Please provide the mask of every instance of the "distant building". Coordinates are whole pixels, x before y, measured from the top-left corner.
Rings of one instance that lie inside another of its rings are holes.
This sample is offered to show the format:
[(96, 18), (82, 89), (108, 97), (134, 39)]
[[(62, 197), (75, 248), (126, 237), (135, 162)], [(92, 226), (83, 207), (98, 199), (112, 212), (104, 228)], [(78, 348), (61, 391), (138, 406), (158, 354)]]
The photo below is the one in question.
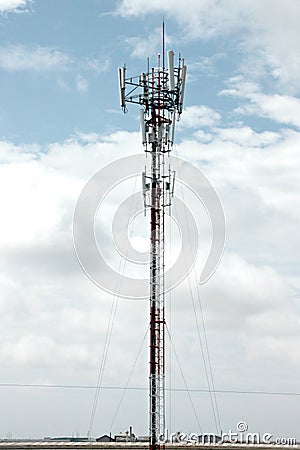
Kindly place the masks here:
[(50, 441), (67, 442), (87, 442), (88, 440), (88, 438), (87, 437), (83, 437), (77, 436), (76, 437), (72, 436), (72, 437), (63, 436), (61, 437), (44, 437), (45, 442), (46, 441)]
[(137, 439), (138, 442), (150, 442), (150, 437), (148, 436), (138, 436)]
[(98, 438), (96, 438), (96, 441), (99, 442), (113, 442), (116, 440), (110, 435), (105, 434), (103, 435)]
[(136, 436), (132, 431), (132, 426), (129, 427), (129, 432), (128, 430), (125, 432), (120, 432), (120, 433), (115, 435), (114, 438), (115, 442), (135, 442), (138, 440)]

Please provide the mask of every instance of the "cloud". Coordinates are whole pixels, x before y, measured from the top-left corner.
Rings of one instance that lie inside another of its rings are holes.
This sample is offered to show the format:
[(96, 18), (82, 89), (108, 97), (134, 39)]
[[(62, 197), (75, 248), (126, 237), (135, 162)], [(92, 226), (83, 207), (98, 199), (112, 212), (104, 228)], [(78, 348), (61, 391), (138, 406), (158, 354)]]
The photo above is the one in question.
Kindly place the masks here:
[(78, 75), (76, 81), (76, 85), (78, 92), (82, 93), (83, 94), (87, 92), (89, 87), (88, 81), (80, 75)]
[(217, 53), (213, 55), (208, 57), (209, 56), (198, 56), (195, 62), (192, 62), (188, 64), (189, 71), (193, 72), (194, 75), (196, 72), (199, 77), (199, 74), (203, 74), (209, 77), (215, 77), (219, 74), (216, 68), (216, 64), (219, 60), (223, 60), (227, 58), (225, 53)]
[[(22, 372), (22, 381), (75, 384), (95, 384), (99, 360), (110, 316), (112, 297), (94, 286), (81, 270), (73, 250), (71, 229), (74, 207), (81, 189), (98, 168), (139, 148), (140, 134), (119, 131), (106, 135), (78, 133), (63, 142), (58, 142), (42, 147), (19, 146), (5, 141), (0, 143), (0, 196), (2, 215), (0, 226), (0, 311), (3, 323), (0, 344), (1, 366), (8, 380), (15, 380)], [(285, 128), (275, 133), (270, 131), (256, 132), (249, 126), (222, 128), (214, 110), (193, 106), (197, 109), (187, 112), (186, 126), (198, 128), (206, 117), (211, 118), (206, 127), (211, 139), (204, 143), (197, 135), (182, 140), (176, 147), (177, 154), (198, 166), (216, 188), (224, 206), (227, 224), (227, 241), (225, 255), (215, 275), (200, 291), (213, 361), (214, 373), (220, 388), (233, 388), (242, 378), (250, 391), (257, 387), (251, 378), (263, 365), (268, 389), (276, 389), (280, 380), (274, 376), (274, 368), (288, 373), (300, 370), (297, 347), (299, 318), (297, 303), (299, 295), (294, 281), (298, 276), (300, 245), (299, 233), (300, 189), (298, 170), (300, 133)], [(118, 307), (104, 379), (106, 385), (124, 385), (148, 325), (148, 303), (120, 300)], [(203, 387), (202, 366), (188, 280), (172, 292), (172, 307), (168, 304), (168, 319), (177, 353), (184, 359), (184, 370), (189, 386)], [(211, 237), (210, 224), (202, 204), (186, 193), (184, 199), (199, 224), (201, 247), (195, 275), (197, 280)], [(105, 230), (99, 241), (111, 255), (111, 262), (118, 266), (120, 258), (109, 238), (111, 233), (109, 217), (101, 211)], [(131, 385), (147, 386), (147, 345), (132, 378)], [(113, 390), (106, 393), (101, 392), (101, 407), (98, 413), (102, 423), (109, 421), (107, 413), (119, 399)], [(173, 356), (172, 386), (182, 386), (182, 381)], [(126, 190), (122, 188), (110, 200), (106, 211), (118, 202), (123, 202)], [(293, 380), (284, 376), (285, 390), (294, 388)], [(181, 190), (176, 182), (175, 195), (181, 196)], [(143, 429), (142, 420), (138, 417), (134, 422)], [(145, 218), (143, 228), (146, 234), (149, 220)], [(78, 393), (78, 399), (86, 401), (85, 393)], [(124, 428), (121, 417), (115, 426)], [(135, 399), (128, 410), (139, 402)], [(192, 290), (197, 289), (191, 279)]]
[[(274, 79), (278, 81), (278, 87), (289, 93), (295, 93), (299, 92), (300, 86), (298, 74), (298, 69), (300, 61), (300, 52), (297, 43), (299, 36), (299, 32), (297, 22), (297, 18), (300, 13), (300, 6), (298, 0), (288, 0), (286, 4), (279, 2), (273, 2), (269, 0), (263, 2), (258, 1), (254, 3), (252, 30), (257, 33), (251, 35), (247, 43), (249, 51), (254, 55), (258, 49), (262, 49), (262, 54), (257, 53), (256, 66), (266, 65), (273, 75)], [(272, 7), (272, 14), (269, 13)]]
[[(160, 48), (161, 42), (161, 30), (157, 28), (157, 29), (153, 30), (151, 34), (147, 38), (141, 37), (129, 37), (125, 39), (126, 44), (133, 49), (131, 54), (132, 56), (144, 59), (150, 55), (156, 54), (158, 48)], [(166, 36), (165, 39), (166, 44), (170, 43), (170, 40), (168, 36)]]
[(229, 80), (230, 88), (220, 92), (220, 95), (229, 95), (233, 97), (249, 100), (249, 102), (235, 109), (235, 112), (242, 114), (246, 114), (257, 115), (261, 117), (265, 117), (273, 120), (279, 123), (300, 127), (300, 99), (298, 98), (286, 95), (272, 94), (267, 95), (261, 92), (257, 84), (245, 81), (242, 77), (236, 77)]
[(245, 365), (266, 364), (286, 364), (293, 370), (300, 371), (299, 356), (299, 348), (300, 340), (299, 336), (300, 324), (298, 308), (294, 300), (295, 292), (284, 278), (270, 266), (262, 266), (251, 264), (230, 251), (226, 251), (220, 267), (211, 282), (202, 288), (202, 296), (205, 300), (205, 316), (208, 329), (222, 329), (224, 335), (234, 329), (240, 336), (240, 346), (236, 343), (236, 350), (245, 352)]
[(280, 140), (280, 136), (278, 133), (270, 131), (266, 131), (259, 133), (255, 132), (251, 127), (247, 126), (242, 126), (238, 127), (231, 127), (216, 129), (215, 132), (219, 139), (229, 142), (237, 144), (247, 148), (252, 147), (262, 147), (270, 145)]
[(123, 0), (116, 11), (124, 17), (143, 15), (154, 13), (161, 13), (176, 20), (180, 26), (182, 37), (192, 40), (198, 39), (205, 40), (215, 37), (230, 35), (236, 40), (243, 51), (241, 70), (248, 74), (261, 73), (266, 67), (273, 77), (284, 90), (298, 92), (300, 88), (298, 73), (300, 57), (300, 52), (298, 44), (299, 36), (298, 18), (300, 13), (300, 6), (298, 0), (288, 0), (287, 3), (280, 2), (253, 0), (245, 0), (239, 3), (232, 0), (188, 0), (184, 2), (177, 0), (170, 0), (166, 3), (155, 0), (144, 5), (138, 0)]
[[(248, 327), (249, 323), (253, 327), (253, 317), (258, 318), (270, 311), (282, 313), (286, 306), (287, 299), (292, 300), (292, 291), (289, 291), (288, 285), (276, 271), (269, 266), (260, 266), (249, 263), (238, 255), (228, 251), (225, 255), (217, 274), (211, 285), (207, 285), (204, 290), (205, 295), (209, 295), (210, 301), (207, 312), (209, 322), (214, 326), (232, 326), (235, 322), (237, 327)], [(219, 299), (222, 289), (225, 293), (224, 302), (217, 307), (215, 299)], [(268, 290), (264, 289), (268, 285)]]
[(26, 7), (27, 5), (33, 1), (34, 0), (0, 0), (0, 12), (6, 12), (15, 11), (22, 8), (22, 9)]
[[(91, 289), (90, 298), (96, 300), (97, 308), (99, 290), (86, 279), (76, 259), (72, 241), (72, 220), (74, 207), (82, 187), (95, 170), (106, 162), (105, 152), (110, 159), (113, 153), (120, 155), (119, 148), (115, 143), (111, 144), (111, 139), (126, 142), (126, 134), (106, 138), (103, 142), (96, 138), (82, 134), (79, 140), (71, 139), (64, 143), (50, 145), (48, 148), (30, 148), (22, 146), (16, 146), (7, 142), (0, 142), (1, 206), (6, 212), (5, 220), (1, 220), (0, 259), (1, 281), (0, 310), (7, 325), (11, 330), (6, 339), (0, 341), (0, 360), (6, 360), (6, 367), (21, 366), (29, 369), (37, 366), (51, 368), (60, 367), (67, 358), (78, 367), (95, 368), (98, 363), (97, 358), (91, 358), (90, 345), (86, 346), (86, 340), (79, 336), (79, 323), (89, 323), (89, 330), (93, 328), (98, 337), (94, 342), (98, 342), (99, 330), (102, 326), (98, 318), (109, 312), (110, 306), (109, 296), (105, 295), (106, 306), (102, 304), (103, 311), (97, 314), (97, 320), (90, 308), (83, 314), (77, 299), (86, 297), (86, 289)], [(15, 334), (10, 324), (15, 320), (25, 320), (27, 325)], [(73, 351), (69, 347), (68, 340), (73, 335)], [(75, 284), (77, 293), (73, 296), (74, 280), (79, 276)], [(71, 327), (67, 333), (68, 325), (63, 323), (66, 319)], [(131, 134), (130, 139), (131, 143), (137, 140)], [(103, 320), (103, 334), (107, 323)], [(56, 354), (55, 358), (49, 358), (49, 354)], [(89, 152), (92, 159), (86, 157)], [(70, 156), (74, 163), (70, 165)]]
[(105, 72), (109, 69), (110, 65), (110, 59), (108, 58), (100, 58), (102, 59), (96, 58), (87, 58), (85, 62), (85, 69), (93, 71), (98, 74), (100, 74)]
[[(95, 58), (75, 59), (68, 54), (60, 50), (49, 47), (17, 45), (8, 45), (10, 46), (0, 48), (0, 69), (4, 70), (11, 73), (21, 72), (52, 73), (57, 75), (57, 84), (63, 91), (70, 91), (75, 85), (75, 89), (81, 94), (86, 94), (89, 89), (89, 78), (92, 73), (96, 73), (98, 75), (107, 71), (111, 62), (107, 58), (101, 65), (100, 60)], [(65, 74), (69, 75), (71, 73), (75, 74), (75, 82), (70, 80)]]
[[(299, 226), (300, 219), (299, 148), (299, 102), (292, 92), (273, 92), (274, 79), (283, 89), (297, 89), (298, 50), (295, 23), (298, 16), (295, 2), (229, 1), (156, 1), (145, 3), (127, 0), (121, 3), (125, 8), (122, 14), (148, 14), (162, 11), (177, 19), (186, 39), (205, 39), (232, 34), (242, 59), (238, 71), (243, 75), (231, 80), (224, 93), (240, 103), (234, 111), (234, 121), (226, 126), (224, 110), (194, 103), (185, 109), (180, 122), (181, 130), (174, 152), (198, 166), (216, 188), (223, 204), (227, 223), (227, 241), (225, 255), (218, 270), (209, 283), (200, 289), (211, 357), (217, 388), (238, 388), (279, 390), (281, 385), (286, 390), (299, 389), (299, 257), (300, 251)], [(6, 141), (0, 142), (0, 199), (1, 203), (0, 242), (0, 310), (2, 321), (0, 348), (2, 380), (94, 385), (113, 300), (89, 281), (78, 264), (72, 245), (72, 218), (76, 201), (83, 186), (99, 167), (140, 149), (140, 134), (120, 131), (104, 135), (79, 131), (65, 141), (42, 146), (17, 145)], [(92, 401), (93, 391), (62, 391), (48, 395), (30, 389), (27, 398), (20, 388), (16, 395), (5, 390), (2, 399), (6, 416), (11, 415), (17, 434), (28, 433), (27, 417), (33, 421), (31, 430), (42, 436), (72, 430), (78, 416), (64, 410), (64, 406), (82, 414), (78, 423), (85, 423)], [(37, 72), (71, 70), (70, 85), (83, 93), (88, 89), (89, 75), (104, 72), (109, 66), (109, 59), (94, 58), (78, 60), (62, 51), (48, 47), (14, 45), (0, 50), (0, 64), (3, 70)], [(124, 385), (148, 324), (148, 302), (119, 301), (103, 384)], [(206, 387), (189, 286), (187, 280), (167, 297), (166, 317), (190, 387)], [(110, 220), (116, 203), (123, 201), (128, 191), (120, 188), (99, 213), (105, 230), (98, 234), (99, 244), (113, 266), (118, 268), (120, 260), (111, 240)], [(195, 276), (197, 280), (210, 244), (211, 227), (202, 204), (186, 192), (184, 198), (199, 223), (200, 247)], [(130, 401), (116, 422), (116, 429), (124, 429), (132, 418), (139, 429), (146, 429), (147, 390), (144, 411), (137, 415), (139, 400)], [(102, 396), (97, 418), (102, 432), (119, 397), (113, 389)], [(147, 386), (148, 356), (147, 337), (140, 363), (132, 375), (131, 385)], [(155, 53), (153, 39), (133, 38), (127, 42), (136, 58)], [(246, 409), (244, 396), (239, 406), (230, 398), (229, 406), (222, 404), (228, 422), (232, 423)], [(214, 76), (216, 59), (195, 56), (194, 70)], [(178, 394), (171, 407), (178, 402), (176, 414), (182, 422), (175, 429), (191, 429), (191, 415), (182, 413), (184, 401)], [(237, 122), (247, 113), (275, 121), (262, 131), (263, 120), (256, 127)], [(172, 365), (172, 387), (182, 386), (182, 381), (174, 356), (165, 358)], [(247, 409), (253, 429), (260, 407)], [(141, 219), (144, 236), (149, 232), (149, 217)], [(284, 414), (280, 397), (275, 419)], [(46, 432), (41, 422), (54, 425), (50, 433)], [(42, 404), (47, 404), (47, 419), (40, 413)], [(268, 88), (263, 90), (261, 81), (268, 74)], [(289, 407), (288, 412), (296, 422), (298, 413)], [(202, 408), (206, 402), (195, 395), (197, 402)], [(181, 189), (175, 181), (175, 195), (180, 195)], [(286, 24), (292, 11), (291, 30)], [(179, 244), (173, 230), (174, 246)], [(131, 240), (139, 244), (139, 235)], [(141, 181), (138, 177), (137, 186), (141, 190)], [(24, 413), (29, 404), (32, 412)], [(269, 400), (264, 409), (271, 409)]]
[(199, 105), (195, 105), (184, 108), (184, 112), (178, 126), (185, 128), (192, 128), (211, 127), (215, 126), (221, 119), (221, 115), (213, 109), (208, 107), (204, 105), (198, 106)]
[(124, 17), (129, 16), (147, 15), (145, 14), (164, 12), (167, 17), (172, 17), (179, 23), (185, 26), (184, 33), (188, 33), (189, 38), (200, 38), (205, 40), (224, 32), (229, 33), (251, 26), (254, 14), (260, 10), (257, 6), (257, 0), (253, 2), (247, 0), (241, 5), (231, 0), (188, 0), (184, 3), (179, 0), (173, 0), (163, 3), (158, 0), (153, 1), (143, 6), (139, 0), (123, 0), (116, 11)]
[(271, 95), (259, 94), (259, 93), (250, 98), (252, 103), (257, 105), (257, 114), (263, 117), (267, 117), (280, 123), (286, 124), (293, 125), (299, 128), (300, 126), (300, 99), (292, 97), (275, 94)]
[(66, 54), (53, 48), (36, 46), (31, 48), (23, 45), (12, 45), (5, 48), (0, 48), (0, 66), (1, 68), (10, 72), (25, 71), (31, 71), (42, 72), (52, 70), (65, 70), (71, 62), (71, 58)]
[[(157, 0), (143, 5), (137, 0), (123, 0), (118, 8), (118, 12), (124, 17), (131, 16), (145, 15), (151, 13), (163, 12), (168, 16), (175, 18), (179, 23), (184, 24), (189, 27), (187, 31), (195, 36), (200, 36), (204, 31), (209, 34), (204, 37), (206, 38), (217, 32), (217, 27), (222, 25), (223, 20), (223, 30), (227, 21), (234, 23), (238, 9), (232, 5), (231, 10), (232, 14), (226, 11), (224, 3), (228, 3), (228, 1), (219, 3), (215, 1), (207, 0), (187, 0), (184, 4), (178, 0), (172, 0), (162, 3)], [(195, 27), (193, 31), (191, 29)]]

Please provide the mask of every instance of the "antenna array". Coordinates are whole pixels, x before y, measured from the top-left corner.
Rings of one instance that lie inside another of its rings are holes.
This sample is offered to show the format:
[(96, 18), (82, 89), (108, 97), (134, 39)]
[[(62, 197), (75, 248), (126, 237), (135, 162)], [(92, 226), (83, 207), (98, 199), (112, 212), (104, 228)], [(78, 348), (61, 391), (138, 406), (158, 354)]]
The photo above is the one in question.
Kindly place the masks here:
[(150, 450), (156, 450), (160, 448), (160, 438), (165, 432), (165, 286), (165, 266), (164, 262), (165, 244), (165, 207), (170, 206), (174, 190), (175, 172), (171, 170), (167, 160), (174, 142), (175, 123), (182, 113), (187, 69), (183, 58), (179, 56), (178, 65), (174, 68), (174, 53), (171, 49), (167, 55), (168, 65), (165, 69), (164, 32), (163, 33), (163, 48), (162, 57), (158, 54), (157, 67), (149, 69), (149, 59), (147, 72), (135, 77), (126, 78), (126, 67), (118, 68), (119, 80), (120, 104), (124, 112), (128, 112), (125, 104), (132, 103), (140, 105), (140, 125), (144, 149), (151, 157), (151, 167), (148, 173), (143, 171), (142, 177), (145, 211), (150, 208), (150, 225), (151, 229), (150, 240), (150, 362), (149, 385), (149, 418)]

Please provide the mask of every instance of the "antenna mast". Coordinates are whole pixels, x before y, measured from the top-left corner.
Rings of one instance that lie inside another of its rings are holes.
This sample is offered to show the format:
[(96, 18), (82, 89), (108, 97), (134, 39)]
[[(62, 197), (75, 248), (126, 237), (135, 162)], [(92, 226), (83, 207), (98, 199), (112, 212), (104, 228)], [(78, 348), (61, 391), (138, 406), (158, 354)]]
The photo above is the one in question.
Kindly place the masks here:
[(150, 170), (142, 173), (144, 202), (145, 210), (150, 210), (150, 339), (149, 402), (149, 418), (150, 450), (158, 450), (162, 447), (160, 438), (165, 432), (165, 288), (165, 265), (164, 261), (165, 241), (165, 208), (171, 205), (174, 187), (175, 172), (171, 170), (168, 160), (174, 141), (175, 122), (182, 112), (187, 67), (180, 55), (177, 67), (174, 67), (174, 51), (168, 51), (168, 69), (165, 68), (164, 27), (163, 22), (163, 46), (162, 57), (158, 54), (157, 67), (150, 68), (148, 63), (147, 71), (136, 77), (126, 78), (126, 67), (119, 68), (119, 78), (120, 104), (124, 112), (127, 112), (126, 103), (134, 103), (140, 105), (140, 122), (142, 137), (142, 141), (145, 151), (151, 158)]

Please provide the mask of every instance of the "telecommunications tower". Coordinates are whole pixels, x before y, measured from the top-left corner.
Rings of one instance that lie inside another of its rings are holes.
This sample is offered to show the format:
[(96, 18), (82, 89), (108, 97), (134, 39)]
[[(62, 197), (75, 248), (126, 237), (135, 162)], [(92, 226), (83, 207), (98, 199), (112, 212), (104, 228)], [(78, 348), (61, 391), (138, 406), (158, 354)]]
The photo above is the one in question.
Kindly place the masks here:
[(164, 29), (163, 23), (163, 36), (162, 55), (158, 54), (157, 67), (149, 68), (149, 58), (147, 71), (135, 77), (127, 77), (125, 66), (119, 69), (120, 104), (124, 112), (127, 112), (126, 103), (134, 103), (140, 105), (140, 123), (142, 135), (142, 141), (145, 151), (151, 158), (150, 170), (142, 173), (144, 201), (145, 209), (150, 209), (150, 350), (149, 391), (149, 420), (150, 450), (156, 450), (160, 448), (160, 438), (165, 432), (165, 287), (165, 265), (164, 261), (165, 239), (165, 208), (171, 205), (174, 188), (175, 174), (168, 163), (168, 158), (173, 146), (174, 140), (175, 122), (179, 119), (182, 112), (187, 68), (183, 58), (179, 56), (178, 65), (174, 67), (174, 52), (170, 50), (167, 54), (167, 68), (165, 58)]

